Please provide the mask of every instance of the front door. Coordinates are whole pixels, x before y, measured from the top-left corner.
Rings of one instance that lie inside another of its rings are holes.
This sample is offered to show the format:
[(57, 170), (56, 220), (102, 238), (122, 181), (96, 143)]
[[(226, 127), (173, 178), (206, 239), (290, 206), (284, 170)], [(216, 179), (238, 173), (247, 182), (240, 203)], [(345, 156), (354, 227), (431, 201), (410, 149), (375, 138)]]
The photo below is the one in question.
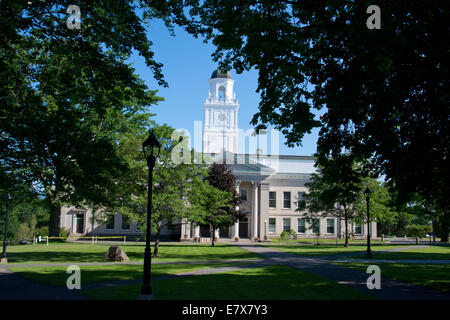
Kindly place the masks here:
[(84, 214), (82, 213), (76, 215), (76, 233), (83, 234), (84, 232)]
[(210, 228), (210, 226), (208, 225), (200, 225), (200, 237), (209, 237), (207, 238), (211, 237)]
[(248, 238), (248, 218), (244, 218), (244, 219), (239, 220), (239, 238)]

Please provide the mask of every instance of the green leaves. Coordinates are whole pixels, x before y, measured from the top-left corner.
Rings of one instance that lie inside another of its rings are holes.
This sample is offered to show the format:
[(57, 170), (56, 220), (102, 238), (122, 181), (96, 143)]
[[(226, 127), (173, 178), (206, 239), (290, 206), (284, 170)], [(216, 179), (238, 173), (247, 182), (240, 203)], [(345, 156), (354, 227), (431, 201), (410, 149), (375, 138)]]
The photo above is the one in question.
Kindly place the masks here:
[[(66, 25), (68, 1), (23, 2), (3, 1), (0, 5), (0, 26), (5, 32), (0, 37), (2, 50), (0, 54), (0, 97), (2, 104), (0, 111), (0, 134), (1, 138), (0, 165), (8, 172), (14, 171), (30, 184), (36, 184), (56, 208), (66, 202), (76, 205), (111, 205), (111, 197), (118, 181), (129, 169), (128, 164), (120, 155), (119, 147), (123, 137), (142, 133), (150, 123), (149, 107), (160, 100), (134, 72), (133, 68), (126, 61), (134, 50), (144, 57), (147, 65), (151, 68), (159, 84), (166, 85), (161, 72), (161, 65), (154, 61), (150, 41), (146, 34), (143, 21), (136, 15), (134, 2), (84, 1), (76, 3), (81, 9), (81, 30), (69, 30)], [(51, 235), (58, 235), (55, 222), (50, 231)], [(59, 221), (57, 216), (52, 217), (53, 221)]]

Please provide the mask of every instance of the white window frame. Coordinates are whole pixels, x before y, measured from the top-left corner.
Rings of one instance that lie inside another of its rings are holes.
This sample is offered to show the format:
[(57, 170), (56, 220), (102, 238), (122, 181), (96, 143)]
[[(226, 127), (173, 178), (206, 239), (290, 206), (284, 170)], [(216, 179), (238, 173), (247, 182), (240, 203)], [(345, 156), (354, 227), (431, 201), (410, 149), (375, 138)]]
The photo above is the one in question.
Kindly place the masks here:
[[(326, 221), (327, 222), (326, 227), (327, 228), (326, 231), (327, 234), (335, 234), (336, 228), (336, 226), (335, 219), (331, 218), (327, 218)], [(333, 232), (329, 233), (331, 232), (328, 232), (329, 224), (328, 226), (328, 221), (333, 221)]]
[[(269, 191), (269, 208), (272, 209), (276, 209), (277, 200), (276, 197), (276, 191)], [(270, 206), (271, 201), (270, 196), (270, 195), (272, 192), (275, 196), (275, 198), (271, 200), (274, 200), (275, 202), (275, 206), (271, 207), (273, 206)]]
[[(268, 228), (268, 232), (271, 233), (276, 233), (276, 218), (269, 218), (268, 223), (269, 223)], [(273, 228), (274, 226), (274, 231), (271, 231), (271, 223), (269, 222), (274, 221)]]
[(244, 200), (240, 199), (244, 202), (248, 202), (248, 189), (240, 189), (239, 191), (239, 195), (241, 198), (241, 192), (244, 192), (245, 190), (246, 200)]
[[(291, 207), (291, 202), (292, 196), (290, 191), (283, 191), (283, 209), (291, 209), (292, 205)], [(289, 193), (289, 207), (284, 206), (286, 205), (286, 201), (285, 194), (286, 194)]]
[[(312, 234), (316, 234), (320, 233), (320, 220), (319, 218), (314, 218), (313, 220), (312, 218), (311, 224), (311, 228)], [(314, 221), (317, 221), (318, 223), (318, 230), (319, 232), (315, 232), (314, 227)]]
[[(305, 207), (300, 210), (306, 210), (306, 192), (302, 191), (298, 191), (297, 194), (298, 199), (297, 200), (297, 208), (300, 208), (299, 203), (301, 200), (305, 201)], [(300, 199), (300, 194), (303, 194), (303, 197), (301, 198)]]
[[(292, 229), (291, 226), (292, 226), (291, 222), (291, 218), (283, 218), (283, 223), (282, 227), (283, 227), (282, 231), (284, 231), (288, 232)], [(285, 230), (285, 221), (289, 220), (287, 221), (289, 221), (289, 230)]]
[[(306, 232), (306, 219), (304, 218), (298, 218), (297, 221), (297, 233), (300, 234), (305, 234)], [(302, 232), (299, 231), (300, 224), (300, 220), (303, 220), (303, 225), (304, 231)]]
[(113, 227), (111, 228), (108, 227), (109, 223), (107, 220), (105, 224), (105, 229), (108, 230), (115, 230), (116, 226), (115, 219), (115, 214), (108, 214), (108, 219), (111, 219), (112, 217), (112, 221)]

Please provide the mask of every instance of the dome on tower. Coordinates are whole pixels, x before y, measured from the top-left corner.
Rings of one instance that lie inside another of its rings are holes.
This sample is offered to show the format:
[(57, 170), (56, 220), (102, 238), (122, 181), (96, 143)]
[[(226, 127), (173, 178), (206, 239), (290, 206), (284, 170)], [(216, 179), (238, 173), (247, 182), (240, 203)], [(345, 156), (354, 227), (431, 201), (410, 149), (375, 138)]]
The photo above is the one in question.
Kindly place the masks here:
[(216, 78), (225, 78), (232, 79), (231, 73), (232, 72), (228, 71), (225, 73), (224, 73), (218, 69), (212, 72), (211, 79)]

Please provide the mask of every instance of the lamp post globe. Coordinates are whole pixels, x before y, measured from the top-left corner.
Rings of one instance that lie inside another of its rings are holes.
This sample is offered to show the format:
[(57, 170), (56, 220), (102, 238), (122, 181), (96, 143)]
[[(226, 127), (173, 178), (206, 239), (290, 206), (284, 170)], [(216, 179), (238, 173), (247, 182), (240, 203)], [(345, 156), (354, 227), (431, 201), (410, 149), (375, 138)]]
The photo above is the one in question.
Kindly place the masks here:
[(364, 194), (366, 198), (367, 210), (367, 248), (366, 255), (365, 253), (366, 258), (372, 258), (372, 254), (370, 244), (370, 215), (369, 206), (371, 194), (370, 188), (366, 187)]
[(140, 299), (146, 300), (153, 299), (152, 289), (151, 282), (151, 250), (150, 246), (151, 226), (151, 218), (152, 196), (152, 190), (153, 182), (152, 176), (154, 167), (156, 162), (156, 158), (159, 156), (160, 150), (160, 144), (152, 130), (148, 138), (142, 143), (143, 152), (146, 158), (147, 164), (149, 170), (148, 183), (148, 203), (147, 207), (146, 234), (146, 244), (144, 256), (144, 265), (143, 284), (141, 290)]
[(11, 199), (11, 197), (10, 193), (8, 193), (5, 195), (6, 205), (5, 224), (4, 232), (3, 247), (2, 257), (1, 258), (0, 263), (7, 263), (6, 250), (7, 232), (8, 225), (9, 207), (9, 203)]

